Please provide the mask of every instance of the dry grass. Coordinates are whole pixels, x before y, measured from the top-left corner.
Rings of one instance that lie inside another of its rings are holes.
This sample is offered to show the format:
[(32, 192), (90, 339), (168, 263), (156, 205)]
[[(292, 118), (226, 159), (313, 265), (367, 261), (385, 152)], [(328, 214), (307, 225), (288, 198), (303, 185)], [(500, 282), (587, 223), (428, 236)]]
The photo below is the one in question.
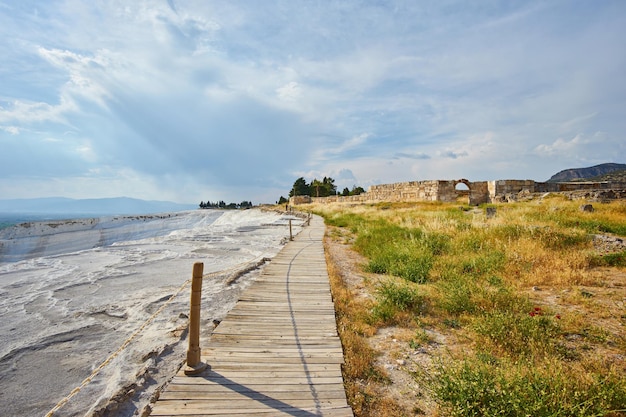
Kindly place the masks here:
[[(307, 206), (326, 218), (328, 223), (327, 254), (339, 326), (346, 357), (344, 372), (349, 400), (357, 416), (448, 415), (490, 415), (498, 407), (509, 410), (507, 415), (550, 415), (556, 410), (564, 415), (626, 415), (626, 371), (626, 261), (620, 257), (624, 247), (596, 247), (592, 235), (626, 236), (626, 204), (619, 202), (594, 206), (593, 214), (579, 211), (580, 202), (571, 202), (556, 196), (539, 201), (498, 205), (496, 218), (487, 218), (482, 208), (466, 208), (442, 203)], [(349, 245), (362, 254), (346, 252), (332, 253), (339, 246)], [(545, 391), (541, 399), (531, 395), (533, 385)], [(396, 386), (415, 382), (416, 388)], [(502, 389), (493, 392), (493, 383)]]

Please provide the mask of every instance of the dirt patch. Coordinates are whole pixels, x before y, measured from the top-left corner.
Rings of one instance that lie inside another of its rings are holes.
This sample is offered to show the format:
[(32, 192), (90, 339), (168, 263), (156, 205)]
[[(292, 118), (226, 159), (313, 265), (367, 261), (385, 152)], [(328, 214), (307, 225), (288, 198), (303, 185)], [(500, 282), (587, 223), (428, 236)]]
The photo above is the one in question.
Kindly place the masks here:
[[(392, 326), (379, 329), (375, 334), (367, 338), (368, 345), (377, 353), (376, 366), (384, 371), (388, 383), (382, 383), (375, 389), (379, 396), (384, 396), (386, 402), (394, 403), (394, 412), (400, 411), (399, 416), (436, 415), (436, 404), (429, 394), (425, 383), (420, 380), (423, 376), (429, 374), (433, 368), (435, 358), (439, 357), (446, 348), (449, 341), (445, 335), (433, 330), (422, 330), (424, 334), (416, 335), (417, 329)], [(367, 259), (351, 249), (349, 245), (333, 238), (327, 237), (325, 242), (329, 260), (339, 272), (344, 284), (353, 294), (364, 299), (374, 299), (372, 293), (373, 283), (377, 278), (362, 271)]]
[[(593, 273), (600, 278), (597, 285), (558, 287), (543, 286), (530, 289), (526, 292), (529, 298), (540, 308), (544, 308), (561, 321), (565, 334), (566, 346), (572, 356), (577, 357), (591, 354), (602, 357), (607, 361), (622, 369), (626, 372), (626, 355), (623, 350), (626, 339), (626, 271), (613, 268), (594, 268)], [(593, 344), (593, 349), (590, 353), (590, 344)]]

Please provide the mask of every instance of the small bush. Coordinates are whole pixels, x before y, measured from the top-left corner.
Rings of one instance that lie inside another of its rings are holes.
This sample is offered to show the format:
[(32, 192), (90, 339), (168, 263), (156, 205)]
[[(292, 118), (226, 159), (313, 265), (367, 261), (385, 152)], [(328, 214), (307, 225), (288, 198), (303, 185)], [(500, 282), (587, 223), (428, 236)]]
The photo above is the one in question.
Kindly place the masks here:
[(428, 344), (432, 341), (431, 337), (427, 334), (425, 330), (421, 329), (419, 329), (415, 332), (415, 336), (411, 339), (410, 339), (408, 343), (410, 348), (413, 349), (418, 349), (423, 346)]
[(508, 311), (503, 312), (495, 311), (484, 315), (476, 320), (473, 326), (474, 331), (479, 335), (483, 336), (487, 343), (502, 353), (513, 357), (522, 356), (542, 356), (554, 352), (556, 347), (555, 342), (556, 338), (560, 333), (560, 327), (553, 317), (544, 313), (541, 308), (536, 307), (524, 315)]
[(377, 303), (372, 310), (372, 317), (373, 321), (379, 321), (385, 323), (392, 323), (398, 321), (398, 315), (401, 313), (409, 313), (412, 315), (421, 314), (424, 309), (425, 297), (419, 294), (417, 290), (407, 284), (397, 283), (389, 280), (379, 284), (376, 293)]
[(418, 293), (417, 289), (405, 284), (399, 284), (392, 281), (385, 281), (378, 286), (377, 293), (377, 297), (381, 303), (390, 304), (399, 309), (405, 311), (410, 309), (419, 311), (423, 304), (425, 298)]
[(515, 291), (508, 287), (503, 286), (500, 284), (495, 286), (484, 286), (477, 292), (475, 302), (479, 307), (479, 311), (486, 313), (495, 311), (502, 312), (520, 313), (524, 314), (532, 309), (532, 306), (528, 300), (524, 297), (519, 296)]
[(427, 249), (433, 255), (441, 255), (447, 253), (450, 248), (451, 237), (447, 235), (442, 233), (435, 233), (431, 233), (425, 234), (422, 240), (422, 246)]
[(449, 314), (458, 315), (464, 313), (471, 313), (475, 311), (477, 307), (474, 296), (478, 291), (478, 287), (476, 283), (464, 277), (454, 274), (439, 281), (435, 284), (441, 293), (437, 301), (437, 305)]
[(395, 261), (390, 264), (389, 273), (415, 283), (424, 283), (428, 281), (433, 263), (432, 257), (428, 254), (422, 254), (417, 253), (413, 254), (399, 254)]
[(461, 262), (461, 272), (464, 274), (468, 274), (476, 276), (479, 276), (491, 273), (499, 270), (504, 266), (506, 261), (504, 253), (500, 251), (491, 251), (481, 256), (471, 257)]

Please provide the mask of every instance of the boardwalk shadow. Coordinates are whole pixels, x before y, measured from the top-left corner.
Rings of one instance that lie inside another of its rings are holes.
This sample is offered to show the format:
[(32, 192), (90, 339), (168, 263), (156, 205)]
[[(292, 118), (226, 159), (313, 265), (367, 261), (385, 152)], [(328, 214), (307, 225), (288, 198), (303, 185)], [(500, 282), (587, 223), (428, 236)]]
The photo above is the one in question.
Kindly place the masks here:
[[(285, 402), (262, 393), (254, 389), (238, 383), (210, 369), (198, 377), (210, 382), (218, 384), (235, 392), (258, 402), (263, 405), (276, 410), (282, 413), (297, 417), (318, 417), (322, 415), (320, 411), (316, 413), (296, 407)], [(315, 400), (317, 409), (320, 405)]]

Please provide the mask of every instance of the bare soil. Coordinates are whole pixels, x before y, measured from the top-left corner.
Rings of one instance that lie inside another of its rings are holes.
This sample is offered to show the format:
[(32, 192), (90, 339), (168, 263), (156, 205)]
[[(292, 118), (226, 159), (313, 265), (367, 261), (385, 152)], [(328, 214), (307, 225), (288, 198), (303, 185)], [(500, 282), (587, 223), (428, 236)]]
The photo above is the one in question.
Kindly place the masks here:
[[(433, 362), (450, 343), (450, 338), (440, 333), (433, 331), (428, 332), (428, 343), (412, 348), (409, 342), (415, 337), (415, 330), (398, 326), (379, 328), (376, 334), (368, 338), (369, 345), (378, 353), (376, 364), (384, 372), (390, 383), (380, 385), (376, 390), (380, 395), (393, 402), (397, 408), (401, 409), (404, 416), (424, 415), (432, 416), (436, 415), (436, 404), (427, 391), (425, 384), (420, 382), (420, 375), (428, 374), (433, 366)], [(360, 298), (373, 298), (369, 291), (370, 285), (365, 284), (367, 280), (377, 279), (371, 274), (364, 273), (362, 265), (366, 262), (365, 258), (351, 249), (349, 245), (332, 238), (327, 238), (326, 243), (329, 259), (340, 272), (344, 285)]]

